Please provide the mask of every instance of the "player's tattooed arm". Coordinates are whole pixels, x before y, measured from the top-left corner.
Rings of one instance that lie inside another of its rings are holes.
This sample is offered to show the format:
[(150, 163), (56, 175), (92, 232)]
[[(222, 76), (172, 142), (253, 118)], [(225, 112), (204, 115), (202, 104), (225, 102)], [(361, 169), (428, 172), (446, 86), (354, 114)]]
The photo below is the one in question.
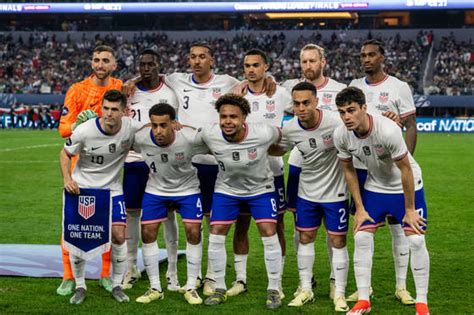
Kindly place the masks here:
[(405, 141), (409, 152), (413, 155), (415, 151), (416, 144), (417, 138), (416, 119), (416, 115), (413, 114), (402, 118), (401, 123), (406, 129)]
[(80, 194), (80, 190), (78, 184), (72, 179), (71, 174), (71, 156), (67, 153), (65, 149), (62, 149), (60, 153), (60, 167), (64, 182), (64, 187), (69, 193), (74, 194)]

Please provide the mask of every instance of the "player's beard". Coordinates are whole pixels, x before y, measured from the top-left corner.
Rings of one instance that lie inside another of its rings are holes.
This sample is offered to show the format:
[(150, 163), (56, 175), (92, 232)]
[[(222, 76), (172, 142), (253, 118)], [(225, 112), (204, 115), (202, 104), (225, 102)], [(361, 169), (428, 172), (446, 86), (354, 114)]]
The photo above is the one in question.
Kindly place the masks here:
[(103, 71), (97, 72), (99, 71), (94, 70), (94, 74), (98, 79), (103, 80), (104, 80), (111, 75), (111, 72), (109, 71)]
[(309, 81), (314, 81), (320, 78), (322, 73), (322, 71), (321, 69), (315, 70), (311, 70), (309, 69), (304, 72), (304, 77)]

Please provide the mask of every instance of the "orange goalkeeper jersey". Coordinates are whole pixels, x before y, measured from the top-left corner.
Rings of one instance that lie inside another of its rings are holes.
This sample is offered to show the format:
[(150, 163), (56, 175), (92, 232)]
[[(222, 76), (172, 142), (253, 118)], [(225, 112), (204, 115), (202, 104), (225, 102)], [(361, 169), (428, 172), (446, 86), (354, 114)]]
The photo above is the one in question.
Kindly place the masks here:
[(107, 85), (102, 87), (94, 84), (93, 79), (93, 75), (81, 81), (73, 84), (68, 90), (65, 99), (59, 126), (59, 132), (62, 138), (68, 138), (72, 133), (71, 128), (79, 113), (85, 110), (90, 109), (97, 113), (100, 117), (101, 113), (101, 101), (104, 94), (109, 90), (113, 89), (122, 90), (122, 81), (118, 79), (110, 77)]

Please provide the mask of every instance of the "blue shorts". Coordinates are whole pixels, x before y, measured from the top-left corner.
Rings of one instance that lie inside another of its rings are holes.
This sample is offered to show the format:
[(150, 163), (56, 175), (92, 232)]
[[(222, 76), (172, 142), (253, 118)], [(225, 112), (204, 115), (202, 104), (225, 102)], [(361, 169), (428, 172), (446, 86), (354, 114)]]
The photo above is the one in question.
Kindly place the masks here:
[(168, 216), (168, 210), (171, 206), (177, 208), (184, 222), (191, 223), (201, 223), (202, 221), (203, 213), (200, 194), (187, 195), (183, 196), (160, 196), (148, 193), (145, 193), (143, 198), (141, 224), (152, 224), (161, 222), (167, 220)]
[[(363, 204), (366, 210), (375, 223), (367, 221), (362, 224), (360, 230), (382, 226), (385, 224), (385, 218), (387, 215), (391, 215), (399, 221), (397, 222), (403, 222), (403, 218), (405, 214), (405, 205), (404, 194), (389, 194), (379, 193), (363, 190), (362, 195)], [(423, 188), (415, 192), (415, 209), (419, 214), (419, 215), (425, 219), (427, 218), (427, 209), (424, 194), (424, 190)], [(402, 229), (412, 231), (414, 230), (408, 225), (404, 224)]]
[(218, 165), (211, 165), (199, 164), (193, 163), (193, 165), (197, 170), (197, 175), (200, 183), (200, 187), (202, 202), (202, 208), (204, 213), (207, 214), (211, 213), (213, 199), (214, 189), (218, 171)]
[(299, 231), (310, 231), (318, 229), (320, 227), (323, 216), (325, 223), (326, 229), (329, 234), (338, 235), (345, 235), (348, 230), (348, 200), (337, 202), (328, 202), (326, 203), (309, 201), (299, 197), (298, 196), (296, 210), (296, 229)]
[(278, 211), (277, 204), (274, 193), (267, 193), (250, 197), (240, 197), (228, 195), (220, 193), (214, 193), (213, 200), (213, 205), (210, 219), (211, 225), (220, 224), (231, 224), (235, 222), (240, 212), (240, 209), (244, 207), (248, 207), (257, 224), (266, 222), (277, 223)]
[(124, 195), (120, 195), (112, 197), (112, 225), (121, 225), (126, 226), (126, 204), (124, 199)]
[[(368, 172), (366, 169), (359, 169), (355, 168), (358, 179), (359, 187), (360, 194), (361, 192), (361, 195), (364, 189), (364, 186), (367, 178)], [(353, 203), (351, 199), (351, 201), (349, 207), (350, 213), (353, 214), (356, 212), (354, 201)]]
[[(284, 176), (282, 175), (280, 176), (274, 177), (275, 195), (275, 199), (277, 204), (278, 214), (284, 214), (285, 211), (287, 207), (286, 199), (285, 197)], [(251, 215), (250, 209), (247, 205), (243, 205), (240, 210), (240, 214), (243, 215)]]
[(123, 188), (125, 200), (126, 204), (129, 209), (139, 209), (141, 208), (143, 196), (146, 186), (149, 175), (149, 168), (145, 162), (133, 162), (131, 163), (125, 163), (124, 167), (123, 184)]
[(287, 207), (295, 209), (296, 208), (299, 183), (299, 179), (301, 171), (301, 168), (299, 167), (294, 166), (290, 164), (289, 167), (288, 173), (287, 190)]

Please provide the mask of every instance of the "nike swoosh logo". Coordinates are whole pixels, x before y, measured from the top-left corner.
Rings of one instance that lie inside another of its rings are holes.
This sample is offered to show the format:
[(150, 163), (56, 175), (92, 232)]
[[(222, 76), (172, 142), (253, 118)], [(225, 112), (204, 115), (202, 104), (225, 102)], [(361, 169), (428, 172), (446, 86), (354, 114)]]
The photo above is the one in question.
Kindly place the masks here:
[(343, 229), (347, 227), (347, 225), (340, 226), (339, 224), (338, 229)]
[(349, 149), (349, 152), (354, 152), (358, 150), (355, 149)]
[(201, 214), (197, 214), (196, 217), (199, 218), (203, 216), (203, 213), (199, 213)]
[(408, 252), (406, 253), (400, 253), (400, 256), (405, 256), (409, 254)]
[(415, 271), (419, 271), (424, 269), (426, 268), (414, 268)]
[(223, 155), (223, 153), (219, 152), (214, 152), (215, 155)]
[(91, 150), (93, 151), (98, 149), (102, 147), (103, 146), (99, 146), (97, 147), (92, 147)]
[(118, 260), (117, 258), (117, 263), (122, 263), (126, 261), (126, 259), (122, 260)]
[(341, 268), (338, 267), (338, 268), (335, 269), (338, 270), (338, 271), (341, 270), (347, 269), (343, 267)]
[(297, 145), (303, 141), (295, 141), (295, 145)]
[(154, 154), (152, 154), (146, 153), (147, 156), (154, 156)]
[(140, 103), (138, 102), (131, 102), (131, 105), (134, 105)]
[(278, 216), (278, 213), (272, 213), (271, 216), (274, 217)]
[(186, 90), (188, 89), (184, 89), (183, 92), (191, 92), (192, 90), (193, 89)]

